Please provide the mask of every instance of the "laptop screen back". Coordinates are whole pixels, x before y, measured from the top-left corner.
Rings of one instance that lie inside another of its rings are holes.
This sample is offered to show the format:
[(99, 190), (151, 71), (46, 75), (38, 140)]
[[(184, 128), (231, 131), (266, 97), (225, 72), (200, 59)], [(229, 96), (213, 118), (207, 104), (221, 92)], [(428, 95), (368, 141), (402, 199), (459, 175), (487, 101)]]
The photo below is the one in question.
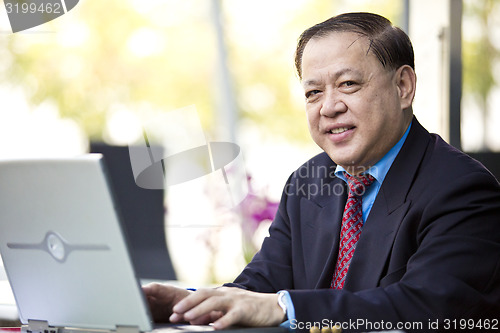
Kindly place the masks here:
[(147, 306), (132, 266), (125, 239), (103, 169), (101, 157), (98, 153), (82, 157), (65, 159), (41, 159), (0, 161), (0, 249), (5, 268), (18, 305), (21, 322), (27, 324), (29, 320), (42, 320), (53, 326), (106, 329), (116, 329), (116, 326), (138, 326), (141, 331), (148, 331), (152, 329)]

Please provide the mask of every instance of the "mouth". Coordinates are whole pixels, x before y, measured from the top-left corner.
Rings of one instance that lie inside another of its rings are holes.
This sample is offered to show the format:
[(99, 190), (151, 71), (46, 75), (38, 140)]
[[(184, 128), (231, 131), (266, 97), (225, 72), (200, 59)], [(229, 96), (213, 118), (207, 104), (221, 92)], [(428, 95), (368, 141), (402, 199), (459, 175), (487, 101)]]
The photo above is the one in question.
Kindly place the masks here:
[(337, 124), (336, 126), (332, 126), (332, 128), (325, 128), (326, 132), (325, 132), (328, 136), (328, 138), (331, 142), (335, 144), (339, 144), (343, 143), (352, 138), (357, 128), (356, 126), (343, 124)]
[(328, 132), (328, 133), (333, 134), (340, 134), (346, 132), (346, 131), (354, 129), (354, 127), (337, 127), (339, 128), (334, 128), (329, 131)]

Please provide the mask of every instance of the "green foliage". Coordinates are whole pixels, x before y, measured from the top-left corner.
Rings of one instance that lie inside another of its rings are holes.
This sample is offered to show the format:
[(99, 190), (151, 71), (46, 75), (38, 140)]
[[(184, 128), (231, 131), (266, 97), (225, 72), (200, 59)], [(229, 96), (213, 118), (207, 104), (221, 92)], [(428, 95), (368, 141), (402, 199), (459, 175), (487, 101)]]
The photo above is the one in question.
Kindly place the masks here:
[[(103, 139), (106, 120), (115, 108), (124, 108), (141, 118), (152, 112), (163, 112), (195, 104), (207, 131), (213, 130), (216, 111), (215, 91), (218, 87), (216, 70), (217, 48), (209, 0), (109, 0), (103, 1), (81, 0), (75, 9), (62, 17), (31, 31), (14, 34), (3, 34), (0, 38), (0, 45), (5, 44), (11, 63), (5, 71), (0, 71), (0, 84), (22, 86), (33, 106), (49, 101), (57, 106), (61, 116), (74, 119), (91, 139)], [(338, 2), (321, 0), (272, 2), (258, 1), (246, 2), (227, 0), (222, 2), (229, 70), (232, 76), (239, 117), (259, 126), (263, 133), (282, 136), (288, 140), (310, 141), (305, 120), (302, 92), (293, 67), (293, 56), (296, 40), (304, 29), (335, 14)], [(364, 10), (375, 10), (394, 19), (400, 1), (386, 0), (374, 2)]]
[(500, 52), (492, 44), (490, 32), (491, 28), (488, 23), (490, 20), (490, 16), (495, 6), (499, 5), (500, 1), (496, 0), (486, 0), (482, 1), (466, 2), (463, 15), (475, 20), (479, 34), (473, 39), (464, 39), (463, 44), (463, 76), (464, 92), (476, 95), (484, 106), (491, 90), (495, 85), (495, 79), (493, 73), (493, 66), (496, 59), (500, 56)]
[[(177, 19), (171, 25), (167, 22), (151, 22), (151, 12), (140, 14), (130, 1), (107, 0), (103, 1), (84, 1), (70, 13), (44, 28), (54, 32), (20, 33), (9, 36), (8, 48), (13, 56), (13, 65), (5, 74), (3, 81), (23, 86), (27, 92), (31, 102), (36, 105), (46, 100), (53, 100), (59, 108), (61, 116), (75, 119), (90, 137), (97, 139), (102, 137), (106, 118), (113, 105), (124, 105), (133, 112), (142, 113), (145, 108), (140, 106), (146, 103), (152, 108), (167, 111), (195, 103), (202, 112), (202, 119), (210, 118), (212, 67), (215, 49), (209, 21), (197, 19), (195, 9), (193, 15)], [(174, 10), (174, 6), (162, 10)]]

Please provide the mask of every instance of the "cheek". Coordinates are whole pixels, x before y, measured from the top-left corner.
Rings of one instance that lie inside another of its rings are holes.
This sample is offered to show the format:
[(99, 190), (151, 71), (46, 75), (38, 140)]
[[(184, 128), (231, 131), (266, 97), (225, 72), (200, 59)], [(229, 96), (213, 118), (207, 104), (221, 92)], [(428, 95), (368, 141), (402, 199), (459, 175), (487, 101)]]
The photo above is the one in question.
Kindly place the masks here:
[(356, 119), (363, 127), (367, 127), (366, 130), (370, 131), (370, 129), (377, 126), (382, 122), (383, 122), (386, 115), (386, 105), (382, 102), (385, 100), (376, 94), (374, 95), (367, 95), (362, 98), (357, 98), (349, 100), (347, 104), (351, 113)]
[(319, 111), (316, 110), (318, 109), (311, 107), (306, 107), (306, 116), (308, 124), (311, 129), (313, 129), (318, 126), (317, 125), (319, 122)]

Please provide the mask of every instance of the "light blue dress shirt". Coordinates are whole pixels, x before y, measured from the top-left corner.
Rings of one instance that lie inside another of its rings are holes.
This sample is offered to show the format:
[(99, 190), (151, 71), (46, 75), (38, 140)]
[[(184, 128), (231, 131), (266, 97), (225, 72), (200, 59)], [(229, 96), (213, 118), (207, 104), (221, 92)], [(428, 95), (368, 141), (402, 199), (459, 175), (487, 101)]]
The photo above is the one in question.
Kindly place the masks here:
[[(402, 137), (391, 149), (388, 153), (373, 166), (371, 167), (365, 172), (373, 176), (375, 180), (368, 188), (362, 198), (362, 206), (363, 220), (365, 222), (370, 212), (376, 197), (387, 174), (394, 161), (406, 139), (411, 127), (411, 122), (410, 124)], [(343, 180), (347, 185), (347, 180), (344, 175), (345, 169), (338, 164), (335, 171), (335, 175)]]
[[(366, 221), (370, 212), (376, 197), (387, 174), (394, 161), (405, 141), (411, 128), (411, 122), (410, 124), (402, 137), (377, 163), (365, 172), (373, 176), (375, 180), (368, 188), (362, 198), (362, 207), (363, 221)], [(290, 328), (290, 321), (295, 320), (295, 312), (292, 300), (290, 294), (286, 291), (279, 291), (285, 293), (283, 300), (287, 308), (287, 314), (288, 320), (280, 325), (284, 327)], [(344, 175), (345, 169), (338, 164), (335, 171), (335, 175), (343, 180), (347, 183), (347, 179)]]

